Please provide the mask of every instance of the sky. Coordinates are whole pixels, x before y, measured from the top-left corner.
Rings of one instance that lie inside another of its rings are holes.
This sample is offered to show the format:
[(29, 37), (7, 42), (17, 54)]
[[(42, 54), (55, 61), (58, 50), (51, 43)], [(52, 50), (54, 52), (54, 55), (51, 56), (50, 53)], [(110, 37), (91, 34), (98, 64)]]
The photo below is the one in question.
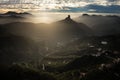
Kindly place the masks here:
[(120, 13), (120, 0), (0, 0), (0, 12), (4, 12), (12, 10), (19, 11), (37, 12), (88, 12), (103, 13)]

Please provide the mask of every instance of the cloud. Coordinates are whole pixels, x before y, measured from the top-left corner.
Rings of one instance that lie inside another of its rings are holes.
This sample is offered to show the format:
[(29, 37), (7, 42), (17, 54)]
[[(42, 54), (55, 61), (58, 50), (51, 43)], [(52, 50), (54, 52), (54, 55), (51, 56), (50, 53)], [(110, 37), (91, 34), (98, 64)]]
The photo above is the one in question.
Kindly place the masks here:
[[(92, 4), (87, 6), (81, 7), (65, 7), (68, 9), (63, 8), (65, 9), (57, 10), (57, 12), (87, 12), (100, 13), (120, 13), (120, 6), (118, 5), (104, 6), (98, 5), (94, 5)], [(52, 10), (51, 12), (56, 12), (56, 10)]]
[[(74, 12), (75, 11), (76, 11), (76, 8), (82, 8), (90, 5), (106, 6), (120, 6), (120, 0), (0, 0), (0, 8), (5, 9), (9, 9), (7, 8), (15, 9), (13, 8), (18, 9), (30, 9), (28, 10), (32, 9), (31, 10), (35, 9), (39, 9), (41, 11), (47, 11), (51, 10), (49, 11), (53, 10), (51, 11), (58, 10), (58, 11), (61, 10), (70, 11), (72, 7), (73, 10), (75, 8)], [(95, 9), (91, 9), (88, 11), (96, 11)], [(119, 9), (118, 7), (117, 9)], [(77, 9), (78, 10), (80, 9)]]
[(49, 4), (55, 4), (67, 6), (72, 6), (70, 5), (79, 6), (84, 6), (90, 4), (106, 5), (120, 5), (119, 2), (120, 4), (120, 0), (0, 0), (0, 3), (5, 3), (12, 4), (10, 3), (15, 4), (24, 3), (22, 4), (28, 3), (26, 4), (30, 3), (29, 4), (37, 5), (46, 4), (44, 5)]
[[(94, 0), (93, 4), (106, 6), (116, 5), (120, 5), (120, 0)], [(92, 4), (92, 3), (91, 2), (91, 4)]]

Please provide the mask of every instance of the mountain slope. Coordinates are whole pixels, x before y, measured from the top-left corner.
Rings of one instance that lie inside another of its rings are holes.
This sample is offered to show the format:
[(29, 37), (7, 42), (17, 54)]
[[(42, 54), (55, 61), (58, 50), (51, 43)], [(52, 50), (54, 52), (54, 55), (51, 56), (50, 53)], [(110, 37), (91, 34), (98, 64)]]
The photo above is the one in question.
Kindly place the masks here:
[(80, 16), (79, 18), (75, 19), (77, 22), (81, 22), (84, 23), (93, 29), (93, 32), (94, 30), (96, 34), (99, 35), (106, 35), (119, 34), (120, 32), (120, 17), (118, 16), (114, 16), (110, 15), (106, 16), (95, 15), (91, 15), (85, 14), (87, 15)]
[[(92, 30), (87, 26), (85, 24), (82, 23), (78, 23), (73, 20), (70, 18), (70, 15), (68, 15), (68, 17), (63, 20), (57, 22), (53, 24), (56, 24), (59, 31), (59, 29), (62, 29), (62, 31), (61, 32), (63, 33), (65, 31), (67, 33), (67, 32), (70, 33), (71, 35), (74, 35), (74, 36), (79, 36), (80, 38), (81, 36), (83, 37), (83, 36), (89, 36), (89, 35), (92, 35)], [(63, 32), (62, 32), (63, 31)]]

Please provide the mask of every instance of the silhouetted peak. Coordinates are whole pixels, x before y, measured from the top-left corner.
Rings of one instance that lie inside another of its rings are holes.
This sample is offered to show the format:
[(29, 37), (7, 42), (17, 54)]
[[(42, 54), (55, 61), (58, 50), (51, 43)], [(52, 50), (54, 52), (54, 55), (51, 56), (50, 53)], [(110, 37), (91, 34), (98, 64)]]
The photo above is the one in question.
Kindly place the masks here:
[(73, 20), (72, 20), (70, 15), (69, 15), (64, 19), (57, 22), (57, 23), (61, 23), (74, 24), (79, 24)]
[(63, 20), (62, 21), (62, 22), (69, 23), (77, 23), (73, 20), (72, 20), (70, 15), (67, 16), (69, 17), (67, 17)]
[(64, 18), (67, 20), (70, 20), (71, 18), (71, 16), (69, 14), (68, 17)]

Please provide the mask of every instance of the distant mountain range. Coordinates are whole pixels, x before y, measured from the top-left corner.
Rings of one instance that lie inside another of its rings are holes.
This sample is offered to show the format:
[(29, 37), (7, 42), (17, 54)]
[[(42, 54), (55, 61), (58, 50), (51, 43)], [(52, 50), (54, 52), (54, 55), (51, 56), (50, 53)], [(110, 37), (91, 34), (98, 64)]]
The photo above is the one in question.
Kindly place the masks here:
[(26, 12), (20, 13), (19, 13), (12, 11), (8, 11), (8, 12), (1, 14), (0, 13), (0, 17), (6, 18), (4, 17), (8, 18), (10, 17), (13, 18), (25, 18), (25, 16), (32, 16), (32, 14)]
[[(31, 17), (32, 19), (33, 15), (29, 13), (25, 12), (21, 13), (23, 12), (17, 13), (19, 12), (9, 11), (8, 12), (1, 14), (0, 15), (0, 24), (4, 24), (16, 22), (28, 22), (27, 19), (28, 21)], [(29, 18), (29, 19), (28, 19), (28, 18)]]

